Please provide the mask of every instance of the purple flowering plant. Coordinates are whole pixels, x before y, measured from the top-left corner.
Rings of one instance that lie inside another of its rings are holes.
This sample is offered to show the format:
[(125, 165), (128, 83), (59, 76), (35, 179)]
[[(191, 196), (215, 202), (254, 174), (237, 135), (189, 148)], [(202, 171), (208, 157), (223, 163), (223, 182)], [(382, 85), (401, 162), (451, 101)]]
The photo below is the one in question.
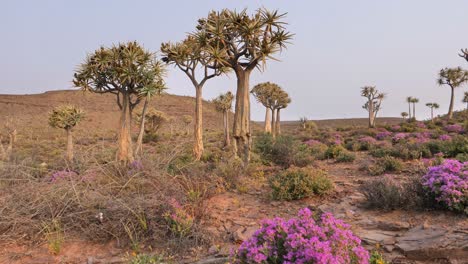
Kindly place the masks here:
[(468, 162), (461, 162), (457, 160), (446, 159), (441, 165), (430, 167), (426, 175), (423, 176), (423, 186), (435, 196), (435, 200), (450, 210), (466, 213), (468, 202)]
[(382, 131), (384, 132), (380, 132), (376, 135), (376, 139), (378, 140), (382, 140), (392, 135), (392, 133), (388, 131)]
[(239, 264), (256, 263), (280, 263), (291, 264), (295, 263), (300, 264), (313, 263), (348, 264), (365, 264), (369, 263), (369, 252), (361, 246), (361, 240), (351, 232), (349, 225), (338, 219), (334, 218), (332, 214), (328, 213), (324, 213), (316, 221), (308, 207), (300, 210), (297, 217), (287, 220), (277, 217), (278, 218), (264, 220), (261, 225), (261, 228), (256, 231), (252, 237), (242, 243), (237, 252), (233, 252), (233, 263)]
[(50, 177), (50, 181), (52, 182), (56, 182), (62, 180), (70, 180), (71, 178), (75, 178), (79, 175), (74, 171), (70, 170), (66, 169), (66, 170), (55, 171)]
[(463, 127), (459, 124), (451, 124), (453, 125), (448, 125), (444, 127), (444, 130), (448, 132), (457, 133), (462, 133), (463, 131)]

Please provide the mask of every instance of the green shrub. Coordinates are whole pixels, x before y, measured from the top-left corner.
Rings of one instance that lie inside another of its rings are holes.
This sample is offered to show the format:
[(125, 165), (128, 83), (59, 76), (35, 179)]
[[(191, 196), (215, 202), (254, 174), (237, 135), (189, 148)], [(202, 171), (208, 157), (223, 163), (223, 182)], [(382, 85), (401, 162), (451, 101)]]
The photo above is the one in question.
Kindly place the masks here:
[(385, 157), (379, 159), (373, 164), (368, 165), (366, 168), (370, 175), (379, 175), (383, 174), (387, 172), (399, 172), (403, 169), (403, 165), (401, 161), (393, 157), (389, 156), (385, 156)]
[(352, 162), (356, 159), (356, 155), (355, 154), (348, 151), (344, 151), (340, 153), (339, 153), (337, 157), (336, 158), (336, 162)]
[(340, 145), (330, 145), (327, 150), (326, 150), (324, 154), (324, 158), (329, 159), (333, 159), (337, 157), (341, 152), (345, 151), (345, 148)]
[(270, 134), (264, 134), (259, 137), (255, 144), (255, 149), (262, 157), (264, 161), (271, 162), (284, 168), (288, 168), (293, 165), (301, 167), (308, 165), (312, 161), (307, 148), (305, 145), (297, 141), (291, 136), (285, 135), (280, 135), (274, 140)]
[(315, 170), (295, 168), (291, 168), (275, 175), (270, 181), (270, 185), (272, 189), (272, 195), (275, 200), (296, 200), (312, 196), (314, 194), (321, 195), (332, 189), (333, 186), (331, 180), (327, 177), (325, 172), (321, 170)]
[(366, 199), (365, 205), (371, 208), (387, 210), (400, 209), (412, 210), (417, 209), (436, 208), (433, 197), (430, 197), (426, 190), (424, 188), (421, 182), (421, 177), (418, 175), (410, 177), (407, 181), (401, 183), (401, 180), (397, 180), (390, 176), (385, 176), (381, 178), (369, 181), (361, 185), (360, 189)]
[(460, 161), (461, 162), (468, 162), (468, 153), (460, 153), (454, 158)]
[(360, 145), (359, 143), (352, 140), (345, 143), (345, 148), (350, 151), (359, 151), (360, 149)]
[(374, 156), (372, 157), (380, 158), (391, 155), (391, 154), (393, 151), (393, 149), (392, 148), (384, 147), (374, 147), (369, 151), (369, 155)]

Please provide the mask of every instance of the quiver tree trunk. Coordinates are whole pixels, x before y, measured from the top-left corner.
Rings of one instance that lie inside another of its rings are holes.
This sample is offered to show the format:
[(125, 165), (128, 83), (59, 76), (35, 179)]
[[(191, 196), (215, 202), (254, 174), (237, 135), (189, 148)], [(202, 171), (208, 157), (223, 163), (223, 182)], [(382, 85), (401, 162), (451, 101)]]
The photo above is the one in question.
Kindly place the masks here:
[(451, 97), (450, 101), (448, 114), (447, 117), (449, 121), (453, 116), (453, 112), (454, 100), (454, 87), (451, 87)]
[(147, 96), (144, 104), (141, 116), (139, 133), (138, 136), (135, 151), (135, 156), (138, 156), (142, 151), (143, 143), (143, 139), (145, 131), (146, 114), (149, 100), (150, 99), (149, 96)]
[(224, 133), (224, 147), (226, 147), (230, 146), (230, 142), (229, 127), (229, 113), (228, 111), (224, 111), (223, 113), (223, 117)]
[(408, 108), (409, 106), (408, 111), (408, 118), (411, 119), (412, 118), (411, 109), (411, 103), (408, 103)]
[(117, 156), (117, 160), (125, 164), (127, 164), (134, 161), (132, 146), (131, 129), (131, 118), (130, 99), (130, 95), (123, 92), (123, 98), (122, 103), (120, 123), (119, 140), (119, 146)]
[(74, 157), (73, 143), (72, 130), (71, 128), (67, 128), (66, 130), (67, 138), (67, 139), (66, 158), (68, 162), (72, 162)]
[(199, 87), (196, 87), (196, 96), (195, 111), (194, 132), (194, 144), (193, 151), (195, 160), (200, 160), (204, 150), (203, 141), (202, 117), (202, 89), (199, 85)]
[(433, 109), (433, 107), (431, 107), (431, 121), (434, 122)]
[(373, 128), (374, 126), (375, 119), (374, 106), (372, 102), (373, 101), (369, 101), (368, 109), (369, 117), (369, 128)]
[(271, 133), (271, 116), (270, 109), (266, 107), (265, 119), (264, 132), (267, 133)]
[(275, 109), (271, 109), (271, 118), (272, 128), (271, 126), (272, 130), (271, 133), (273, 138), (277, 137), (276, 136), (276, 113)]
[(274, 123), (275, 127), (275, 131), (276, 135), (280, 135), (281, 134), (280, 119), (280, 110), (282, 109), (277, 109), (276, 118), (275, 125)]
[(233, 136), (235, 140), (236, 151), (237, 155), (243, 160), (244, 166), (247, 166), (250, 160), (251, 139), (250, 122), (250, 94), (249, 85), (250, 71), (244, 71), (243, 69), (237, 68), (235, 72), (237, 77), (237, 87), (235, 109), (233, 132)]
[(416, 120), (415, 109), (415, 103), (413, 103), (413, 114), (412, 118), (415, 120)]

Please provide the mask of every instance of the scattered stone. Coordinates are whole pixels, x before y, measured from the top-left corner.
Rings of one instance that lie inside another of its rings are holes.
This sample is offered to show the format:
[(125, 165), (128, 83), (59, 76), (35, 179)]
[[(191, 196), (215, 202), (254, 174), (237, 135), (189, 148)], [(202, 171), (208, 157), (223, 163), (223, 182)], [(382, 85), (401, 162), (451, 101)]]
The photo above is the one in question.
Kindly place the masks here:
[(434, 226), (430, 227), (426, 225), (422, 225), (411, 229), (403, 235), (397, 239), (397, 248), (401, 250), (405, 255), (407, 257), (411, 259), (423, 261), (438, 259), (468, 259), (468, 235), (463, 233), (451, 231), (440, 227)]
[(257, 229), (256, 227), (250, 227), (244, 228), (246, 227), (241, 227), (234, 232), (234, 240), (242, 242), (247, 240), (248, 239), (254, 234)]
[(213, 245), (209, 248), (208, 253), (211, 255), (213, 255), (218, 253), (219, 251), (219, 247), (215, 245)]

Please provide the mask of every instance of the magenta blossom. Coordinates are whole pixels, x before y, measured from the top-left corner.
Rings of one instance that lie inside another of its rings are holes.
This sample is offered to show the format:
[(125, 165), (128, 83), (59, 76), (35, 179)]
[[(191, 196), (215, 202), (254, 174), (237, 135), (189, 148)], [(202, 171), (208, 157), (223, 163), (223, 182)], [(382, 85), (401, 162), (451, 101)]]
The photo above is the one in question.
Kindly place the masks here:
[(305, 208), (299, 211), (297, 218), (286, 220), (280, 218), (268, 219), (263, 221), (260, 229), (257, 230), (251, 238), (243, 242), (238, 251), (233, 254), (234, 259), (233, 263), (239, 264), (256, 263), (272, 263), (303, 264), (312, 263), (349, 264), (354, 263), (365, 264), (369, 264), (369, 253), (361, 245), (361, 240), (352, 233), (349, 225), (338, 219), (335, 219), (331, 213), (323, 213), (318, 221), (314, 220), (312, 213), (309, 209)]
[(455, 211), (464, 212), (468, 204), (468, 162), (463, 163), (457, 160), (452, 160), (448, 159), (438, 166), (430, 167), (426, 175), (423, 176), (423, 184), (435, 197), (436, 201), (451, 210)]

